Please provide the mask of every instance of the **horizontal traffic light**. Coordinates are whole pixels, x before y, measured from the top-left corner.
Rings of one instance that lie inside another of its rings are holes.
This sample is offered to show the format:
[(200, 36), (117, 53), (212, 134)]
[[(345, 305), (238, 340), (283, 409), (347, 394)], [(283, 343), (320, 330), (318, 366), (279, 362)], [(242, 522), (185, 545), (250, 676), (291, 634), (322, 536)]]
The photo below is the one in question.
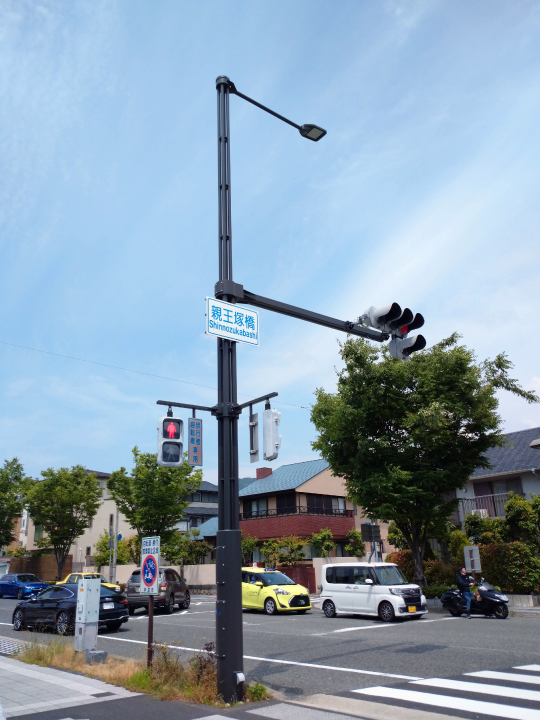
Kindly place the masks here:
[(390, 354), (394, 357), (401, 359), (406, 359), (414, 352), (424, 349), (426, 345), (426, 341), (423, 335), (407, 337), (411, 331), (421, 328), (424, 324), (424, 317), (419, 313), (414, 314), (409, 308), (402, 309), (398, 303), (394, 302), (384, 306), (371, 306), (360, 319), (367, 325), (391, 334), (391, 339), (389, 347)]

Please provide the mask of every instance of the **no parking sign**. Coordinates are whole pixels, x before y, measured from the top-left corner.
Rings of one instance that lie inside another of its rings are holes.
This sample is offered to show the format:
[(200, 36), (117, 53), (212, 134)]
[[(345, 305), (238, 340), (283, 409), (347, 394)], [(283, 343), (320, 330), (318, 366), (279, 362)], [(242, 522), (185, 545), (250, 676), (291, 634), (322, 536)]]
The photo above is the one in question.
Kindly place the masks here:
[(141, 572), (140, 593), (143, 594), (155, 595), (159, 594), (159, 567), (160, 545), (160, 537), (142, 537), (141, 554)]

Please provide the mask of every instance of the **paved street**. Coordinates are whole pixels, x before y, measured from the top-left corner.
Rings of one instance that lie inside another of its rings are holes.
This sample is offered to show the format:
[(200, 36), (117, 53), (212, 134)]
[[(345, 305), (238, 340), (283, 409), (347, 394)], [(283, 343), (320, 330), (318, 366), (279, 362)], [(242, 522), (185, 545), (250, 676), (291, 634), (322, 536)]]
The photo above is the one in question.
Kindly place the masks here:
[[(464, 673), (480, 671), (504, 671), (517, 666), (540, 664), (540, 618), (511, 617), (503, 621), (478, 617), (468, 620), (434, 613), (421, 620), (408, 620), (388, 625), (366, 617), (340, 617), (329, 621), (317, 607), (306, 615), (271, 616), (249, 611), (244, 611), (244, 648), (247, 679), (258, 680), (292, 700), (319, 694), (344, 694), (375, 687), (396, 686), (426, 678), (458, 678)], [(176, 611), (172, 616), (157, 614), (155, 620), (155, 640), (170, 645), (179, 642), (185, 653), (199, 649), (214, 639), (215, 603), (211, 596), (194, 597), (189, 611)], [(113, 654), (142, 658), (147, 634), (147, 614), (140, 609), (118, 633), (100, 633), (98, 646)], [(35, 634), (27, 632), (15, 633), (9, 622), (16, 601), (3, 598), (0, 603), (0, 635), (26, 640)]]

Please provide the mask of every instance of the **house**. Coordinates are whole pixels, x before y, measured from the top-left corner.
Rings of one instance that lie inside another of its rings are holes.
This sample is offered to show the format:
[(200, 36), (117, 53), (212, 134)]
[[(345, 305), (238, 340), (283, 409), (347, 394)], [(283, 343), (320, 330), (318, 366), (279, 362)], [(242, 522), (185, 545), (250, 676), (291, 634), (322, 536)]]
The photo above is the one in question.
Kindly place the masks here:
[(536, 494), (540, 494), (540, 452), (530, 447), (530, 443), (540, 437), (540, 427), (505, 434), (508, 443), (503, 447), (490, 449), (486, 454), (492, 468), (475, 470), (464, 490), (456, 492), (460, 501), (458, 512), (461, 526), (468, 514), (477, 513), (485, 517), (504, 517), (505, 513), (504, 507), (508, 500), (510, 491), (529, 499)]
[(184, 520), (180, 521), (176, 526), (179, 531), (186, 531), (199, 526), (210, 518), (218, 515), (218, 486), (203, 480), (201, 487), (189, 496), (190, 504), (184, 511)]
[[(239, 528), (247, 535), (258, 538), (261, 544), (267, 540), (289, 535), (295, 535), (308, 538), (328, 527), (332, 532), (337, 547), (329, 555), (340, 557), (346, 556), (347, 534), (352, 529), (358, 529), (365, 520), (360, 509), (347, 500), (347, 491), (343, 479), (333, 475), (326, 461), (321, 459), (281, 466), (274, 471), (270, 468), (258, 468), (255, 478), (241, 480), (239, 494), (240, 503), (239, 514)], [(214, 543), (217, 530), (217, 519), (213, 518), (199, 527), (202, 538)], [(382, 540), (378, 548), (379, 558), (394, 549), (387, 542), (387, 525), (380, 523)], [(314, 554), (308, 542), (305, 548), (307, 562), (311, 560)], [(259, 550), (254, 552), (253, 561), (257, 562), (263, 560)]]

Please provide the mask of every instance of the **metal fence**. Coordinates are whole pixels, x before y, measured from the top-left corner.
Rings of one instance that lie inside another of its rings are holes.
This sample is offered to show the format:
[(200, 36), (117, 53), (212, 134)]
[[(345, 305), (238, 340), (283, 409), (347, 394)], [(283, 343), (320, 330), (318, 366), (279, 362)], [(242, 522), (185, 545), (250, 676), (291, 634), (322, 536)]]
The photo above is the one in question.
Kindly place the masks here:
[(477, 514), (483, 517), (488, 517), (492, 518), (496, 517), (505, 518), (505, 506), (509, 498), (509, 493), (501, 493), (499, 494), (479, 496), (472, 498), (461, 498), (460, 503), (464, 519), (470, 514)]
[(347, 509), (316, 508), (304, 506), (294, 506), (290, 507), (240, 513), (240, 520), (296, 515), (300, 514), (307, 515), (341, 517), (353, 517), (355, 511)]

